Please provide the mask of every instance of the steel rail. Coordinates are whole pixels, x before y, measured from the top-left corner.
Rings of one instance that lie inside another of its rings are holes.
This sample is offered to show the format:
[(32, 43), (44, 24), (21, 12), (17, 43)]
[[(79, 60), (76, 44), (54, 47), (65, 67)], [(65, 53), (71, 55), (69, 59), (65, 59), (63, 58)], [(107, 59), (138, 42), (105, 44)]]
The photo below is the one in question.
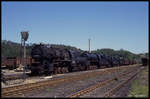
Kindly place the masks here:
[[(118, 69), (116, 68), (114, 69), (113, 67), (112, 69), (108, 69), (105, 71), (93, 73), (88, 73), (82, 74), (75, 76), (77, 75), (67, 78), (69, 77), (63, 78), (62, 78), (54, 80), (43, 81), (39, 82), (26, 84), (22, 85), (14, 86), (6, 88), (2, 88), (2, 97), (12, 96), (18, 94), (23, 94), (24, 92), (31, 91), (34, 89), (38, 90), (36, 89), (38, 88), (42, 88), (52, 85), (50, 86), (54, 85), (64, 82), (76, 81), (82, 79), (88, 78), (96, 75), (108, 73), (111, 73), (115, 71), (115, 69)], [(127, 69), (130, 68), (129, 66)], [(122, 69), (124, 69), (123, 67)]]
[[(85, 89), (79, 91), (71, 95), (67, 96), (69, 98), (78, 97), (82, 95), (90, 92), (96, 89), (97, 88), (99, 88), (105, 86), (105, 85), (110, 83), (111, 82), (112, 82), (116, 80), (116, 77), (113, 78), (102, 82), (100, 82), (92, 86)], [(127, 74), (127, 73), (124, 73), (118, 76), (117, 78), (120, 77), (121, 77)], [(131, 72), (128, 72), (128, 74), (133, 72), (134, 71), (129, 71)]]
[(136, 76), (141, 70), (140, 70), (134, 74), (130, 77), (129, 77), (124, 81), (119, 84), (112, 89), (108, 91), (104, 94), (104, 97), (109, 97), (118, 90), (124, 85)]

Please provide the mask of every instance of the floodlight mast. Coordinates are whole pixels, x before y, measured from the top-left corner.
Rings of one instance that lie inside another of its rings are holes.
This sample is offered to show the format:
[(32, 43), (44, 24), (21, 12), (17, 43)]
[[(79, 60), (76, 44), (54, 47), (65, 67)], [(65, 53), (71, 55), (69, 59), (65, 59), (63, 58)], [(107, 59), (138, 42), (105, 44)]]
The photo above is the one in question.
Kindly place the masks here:
[(23, 75), (24, 81), (26, 77), (25, 71), (26, 67), (26, 50), (25, 41), (27, 41), (29, 33), (28, 35), (28, 31), (24, 31), (22, 32), (21, 33), (21, 38), (24, 43), (23, 46), (24, 44), (24, 53), (23, 64), (24, 66)]

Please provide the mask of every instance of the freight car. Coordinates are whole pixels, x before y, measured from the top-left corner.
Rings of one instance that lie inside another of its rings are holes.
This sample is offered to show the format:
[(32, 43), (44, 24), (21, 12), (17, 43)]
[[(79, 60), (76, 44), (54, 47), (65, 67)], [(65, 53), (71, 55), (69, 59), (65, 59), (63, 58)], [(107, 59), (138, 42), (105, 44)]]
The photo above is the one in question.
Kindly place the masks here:
[(7, 62), (5, 57), (2, 57), (2, 58), (1, 62), (2, 60), (1, 65), (1, 69), (7, 69), (6, 64)]
[(4, 66), (5, 64), (6, 68), (11, 69), (9, 70), (16, 69), (17, 68), (19, 63), (20, 63), (18, 58), (16, 57), (7, 57), (5, 61), (4, 59), (5, 63)]
[(149, 65), (149, 58), (143, 57), (142, 59), (141, 57), (142, 63), (142, 65), (145, 66)]
[[(2, 66), (5, 66), (6, 69), (8, 69), (12, 70), (18, 68), (18, 67), (21, 63), (21, 58), (19, 57), (6, 57), (8, 58), (3, 58), (2, 61)], [(30, 58), (32, 57), (28, 57), (24, 60), (26, 61), (27, 68), (30, 68), (32, 59)], [(22, 64), (23, 64), (23, 63), (22, 62)]]

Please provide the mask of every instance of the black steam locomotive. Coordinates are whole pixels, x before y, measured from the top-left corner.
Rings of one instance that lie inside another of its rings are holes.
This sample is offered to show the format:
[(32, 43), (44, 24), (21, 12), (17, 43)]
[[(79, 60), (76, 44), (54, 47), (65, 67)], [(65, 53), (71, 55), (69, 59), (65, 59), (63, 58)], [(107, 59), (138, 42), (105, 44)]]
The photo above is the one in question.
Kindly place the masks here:
[(77, 71), (80, 71), (94, 69), (105, 67), (111, 67), (125, 65), (129, 65), (129, 62), (125, 62), (125, 60), (120, 58), (118, 59), (112, 56), (108, 56), (101, 54), (97, 54), (86, 52), (82, 52), (71, 50), (60, 48), (55, 48), (47, 45), (39, 44), (33, 47), (31, 51), (31, 56), (33, 60), (34, 58), (34, 62), (32, 62), (31, 69), (31, 73), (34, 74), (46, 74), (61, 73)]

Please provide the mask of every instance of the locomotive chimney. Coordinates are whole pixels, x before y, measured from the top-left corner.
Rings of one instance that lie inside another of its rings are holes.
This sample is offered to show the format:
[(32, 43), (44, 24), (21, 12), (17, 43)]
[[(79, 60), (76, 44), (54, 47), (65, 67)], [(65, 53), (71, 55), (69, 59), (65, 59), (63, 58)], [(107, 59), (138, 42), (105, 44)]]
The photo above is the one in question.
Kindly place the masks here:
[(90, 38), (89, 41), (89, 53), (91, 53), (90, 46)]

